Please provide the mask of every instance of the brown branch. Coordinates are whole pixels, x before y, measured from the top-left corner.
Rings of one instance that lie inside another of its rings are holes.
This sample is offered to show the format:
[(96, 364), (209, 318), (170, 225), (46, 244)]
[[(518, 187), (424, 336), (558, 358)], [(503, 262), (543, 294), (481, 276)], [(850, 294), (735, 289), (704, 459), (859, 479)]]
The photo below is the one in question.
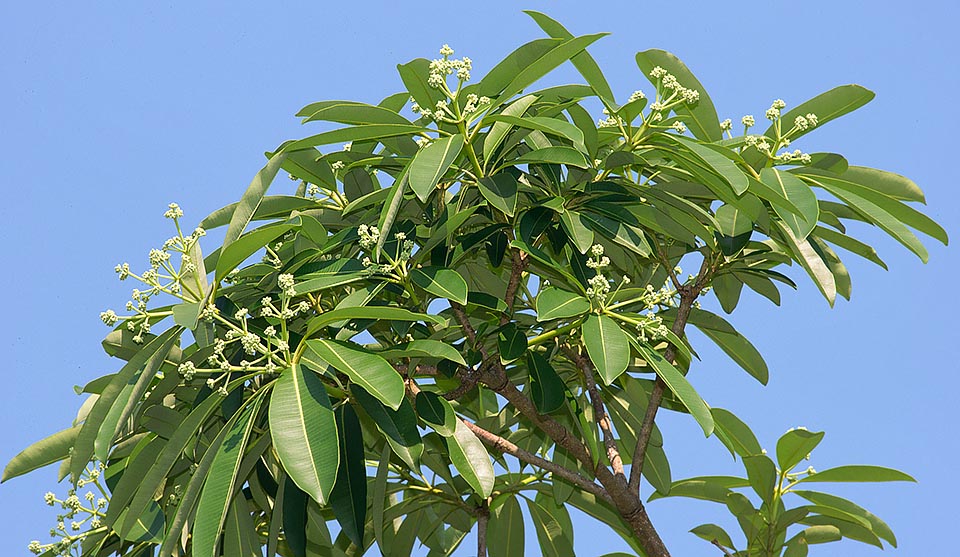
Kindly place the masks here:
[(602, 486), (598, 485), (576, 472), (527, 451), (519, 447), (506, 439), (480, 427), (469, 421), (461, 418), (462, 422), (479, 438), (493, 449), (499, 452), (509, 454), (521, 461), (538, 467), (550, 472), (553, 476), (561, 478), (578, 487), (593, 494), (609, 503), (613, 502)]
[(725, 556), (729, 557), (733, 557), (733, 553), (731, 553), (716, 539), (714, 539), (710, 541), (713, 544), (721, 550)]
[[(662, 379), (658, 375), (651, 393), (645, 415), (637, 438), (637, 442), (632, 459), (629, 486), (630, 490), (635, 493), (639, 492), (641, 474), (645, 460), (646, 451), (652, 432), (654, 423), (666, 386)], [(671, 329), (678, 338), (682, 338), (685, 326), (690, 314), (693, 305), (712, 273), (713, 267), (708, 257), (705, 256), (696, 280), (693, 285), (683, 285), (678, 290), (681, 296), (676, 318)], [(677, 348), (671, 344), (666, 350), (664, 356), (666, 360), (672, 364), (676, 360)]]
[(617, 447), (610, 418), (604, 407), (594, 376), (594, 370), (591, 360), (576, 350), (564, 350), (581, 370), (594, 411), (594, 418), (602, 432), (607, 455), (612, 467), (614, 474), (626, 479), (621, 456)]
[(451, 301), (450, 304), (452, 310), (454, 314), (472, 345), (476, 346), (476, 332), (469, 320), (462, 305), (456, 302)]
[(512, 268), (505, 294), (505, 300), (507, 307), (506, 313), (501, 316), (500, 321), (501, 326), (508, 323), (512, 314), (515, 305), (517, 289), (518, 289), (522, 275), (527, 266), (528, 261), (524, 253), (517, 249), (512, 249), (511, 254)]
[(487, 557), (487, 529), (490, 511), (486, 500), (481, 505), (477, 510), (478, 526), (478, 546), (477, 557)]

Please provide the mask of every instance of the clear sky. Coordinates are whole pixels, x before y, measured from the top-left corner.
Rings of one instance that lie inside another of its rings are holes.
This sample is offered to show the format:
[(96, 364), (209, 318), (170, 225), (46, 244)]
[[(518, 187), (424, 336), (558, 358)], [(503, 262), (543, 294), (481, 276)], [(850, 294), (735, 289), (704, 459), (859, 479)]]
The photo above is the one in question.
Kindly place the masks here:
[[(395, 65), (417, 57), (433, 57), (444, 42), (473, 59), (478, 76), (523, 42), (542, 36), (540, 29), (520, 9), (544, 10), (576, 33), (613, 32), (590, 48), (621, 100), (647, 84), (634, 63), (635, 52), (656, 47), (675, 52), (699, 76), (723, 118), (762, 113), (776, 97), (793, 106), (838, 84), (859, 83), (878, 93), (874, 102), (802, 139), (803, 151), (835, 150), (852, 162), (898, 172), (914, 179), (927, 193), (928, 213), (960, 240), (960, 190), (957, 183), (958, 6), (954, 1), (889, 1), (585, 2), (488, 0), (484, 2), (302, 2), (273, 6), (265, 2), (142, 3), (138, 2), (57, 3), (5, 2), (0, 7), (0, 160), (3, 166), (0, 242), (11, 263), (0, 279), (8, 315), (0, 324), (6, 391), (0, 405), (0, 459), (3, 464), (30, 443), (69, 425), (81, 401), (71, 387), (119, 368), (98, 346), (107, 330), (98, 319), (99, 311), (124, 304), (129, 291), (116, 280), (113, 268), (120, 260), (143, 266), (148, 250), (170, 235), (162, 214), (171, 200), (183, 206), (187, 226), (238, 197), (264, 161), (263, 152), (286, 140), (311, 134), (292, 115), (308, 102), (330, 98), (375, 102), (401, 88)], [(919, 484), (854, 485), (838, 490), (888, 521), (901, 541), (899, 555), (945, 555), (955, 552), (958, 448), (956, 432), (960, 384), (960, 335), (956, 281), (960, 271), (957, 249), (929, 241), (930, 263), (926, 266), (881, 232), (857, 229), (892, 267), (889, 272), (841, 251), (854, 280), (853, 301), (830, 308), (798, 268), (799, 292), (786, 292), (781, 309), (748, 293), (731, 320), (764, 354), (771, 368), (770, 386), (761, 387), (701, 338), (693, 338), (703, 359), (689, 376), (709, 404), (732, 409), (752, 425), (768, 449), (785, 430), (798, 424), (828, 433), (811, 464), (820, 469), (850, 463), (887, 465), (913, 473)], [(8, 533), (0, 537), (0, 555), (25, 555), (28, 540), (45, 537), (56, 512), (42, 503), (43, 492), (56, 489), (54, 467), (0, 485), (0, 520)], [(685, 531), (702, 522), (730, 524), (725, 509), (706, 502), (670, 498), (650, 504), (648, 511), (676, 556), (720, 554)], [(703, 439), (692, 420), (673, 420), (664, 425), (674, 478), (738, 471), (716, 439)], [(579, 555), (590, 556), (624, 547), (596, 524), (578, 519), (575, 540)], [(851, 542), (812, 555), (879, 556), (879, 549)], [(570, 67), (554, 80), (580, 81)]]

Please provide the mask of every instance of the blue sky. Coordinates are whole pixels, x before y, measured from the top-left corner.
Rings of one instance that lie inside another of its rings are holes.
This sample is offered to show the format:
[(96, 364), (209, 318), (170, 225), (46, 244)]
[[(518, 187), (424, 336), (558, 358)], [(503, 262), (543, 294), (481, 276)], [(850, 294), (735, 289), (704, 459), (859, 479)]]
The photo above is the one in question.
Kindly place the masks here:
[[(7, 2), (0, 9), (5, 29), (0, 38), (0, 156), (3, 166), (0, 242), (12, 263), (0, 277), (9, 315), (0, 326), (7, 389), (0, 410), (0, 460), (4, 463), (30, 443), (70, 424), (81, 401), (71, 388), (117, 368), (98, 346), (106, 331), (97, 316), (105, 308), (122, 306), (128, 294), (112, 272), (116, 262), (145, 262), (147, 251), (169, 235), (162, 213), (172, 200), (184, 207), (187, 225), (237, 198), (263, 163), (263, 153), (284, 140), (308, 135), (292, 114), (310, 101), (341, 98), (375, 102), (401, 88), (395, 65), (416, 57), (432, 57), (443, 42), (473, 59), (478, 76), (519, 45), (542, 34), (520, 9), (544, 10), (578, 34), (607, 31), (613, 34), (590, 47), (620, 99), (647, 85), (633, 61), (635, 52), (656, 47), (674, 52), (697, 74), (724, 118), (763, 113), (773, 98), (784, 98), (790, 107), (838, 84), (859, 83), (878, 93), (874, 102), (806, 137), (803, 151), (835, 150), (853, 162), (910, 176), (926, 191), (929, 213), (956, 239), (960, 234), (960, 199), (955, 176), (958, 76), (957, 4), (950, 2), (783, 2), (753, 1), (693, 3), (494, 1), (470, 3), (284, 3), (209, 2), (179, 7), (164, 3), (105, 2), (54, 6), (36, 2)], [(899, 536), (902, 555), (946, 555), (955, 526), (957, 444), (954, 433), (960, 381), (960, 332), (953, 318), (960, 309), (954, 284), (960, 270), (956, 249), (929, 241), (930, 263), (925, 265), (878, 231), (857, 229), (891, 266), (889, 272), (841, 252), (854, 280), (853, 299), (830, 309), (807, 279), (798, 273), (799, 292), (786, 292), (782, 308), (747, 294), (731, 320), (764, 353), (772, 372), (769, 386), (761, 387), (702, 339), (694, 339), (703, 359), (690, 376), (709, 404), (729, 408), (748, 421), (769, 449), (786, 429), (798, 425), (828, 432), (812, 463), (819, 469), (847, 463), (881, 464), (909, 471), (920, 483), (853, 486), (838, 490), (884, 518)], [(53, 468), (0, 485), (0, 517), (9, 533), (0, 538), (0, 554), (25, 554), (28, 540), (45, 536), (56, 514), (42, 503), (42, 493), (55, 487)], [(675, 478), (738, 471), (716, 439), (703, 439), (693, 421), (666, 419), (667, 449)], [(702, 522), (729, 523), (723, 510), (708, 503), (676, 499), (651, 503), (649, 512), (675, 555), (709, 555), (716, 550), (685, 531)], [(593, 523), (577, 520), (577, 554), (589, 556), (621, 548)], [(820, 554), (879, 555), (877, 549), (847, 541)], [(580, 81), (570, 67), (552, 80)]]

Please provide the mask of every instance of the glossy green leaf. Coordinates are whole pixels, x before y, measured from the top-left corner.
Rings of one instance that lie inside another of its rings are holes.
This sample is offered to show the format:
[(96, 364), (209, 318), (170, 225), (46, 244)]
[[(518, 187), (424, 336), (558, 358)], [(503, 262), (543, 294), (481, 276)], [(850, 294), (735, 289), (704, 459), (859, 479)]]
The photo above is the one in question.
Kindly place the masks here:
[(389, 188), (389, 193), (381, 209), (378, 224), (378, 228), (380, 232), (380, 236), (375, 248), (375, 256), (378, 261), (380, 253), (384, 245), (391, 237), (391, 229), (401, 208), (407, 183), (409, 178), (408, 172), (404, 171), (401, 175), (396, 178), (394, 182)]
[(812, 491), (796, 490), (791, 490), (791, 492), (817, 505), (834, 509), (855, 517), (866, 520), (870, 524), (872, 532), (895, 547), (897, 546), (896, 538), (889, 526), (882, 520), (865, 509), (848, 500), (829, 494)]
[(657, 374), (690, 412), (702, 429), (706, 437), (714, 431), (714, 420), (709, 408), (686, 378), (669, 362), (659, 353), (645, 346), (641, 346), (641, 356), (655, 369)]
[(525, 539), (523, 515), (515, 495), (507, 495), (499, 506), (492, 508), (487, 528), (487, 548), (490, 557), (523, 557)]
[(823, 470), (799, 480), (798, 483), (831, 482), (875, 482), (904, 481), (917, 482), (912, 476), (897, 470), (880, 466), (864, 465), (847, 465)]
[(328, 364), (349, 377), (351, 381), (358, 384), (379, 400), (394, 410), (398, 409), (405, 392), (405, 386), (402, 378), (397, 372), (385, 359), (378, 355), (365, 350), (351, 343), (322, 339), (308, 340), (300, 360), (319, 373), (325, 370)]
[(794, 429), (782, 435), (778, 441), (776, 450), (778, 463), (781, 469), (785, 471), (790, 471), (813, 451), (823, 438), (825, 432), (811, 432), (804, 429)]
[(574, 147), (585, 153), (584, 134), (578, 127), (568, 122), (555, 118), (531, 116), (521, 117), (504, 114), (499, 114), (486, 117), (484, 122), (503, 122), (516, 127), (527, 129), (536, 130), (571, 141)]
[(326, 504), (336, 479), (339, 460), (337, 429), (331, 404), (322, 382), (317, 374), (296, 364), (282, 372), (274, 387), (269, 406), (269, 424), (275, 450), (284, 469), (292, 481), (302, 490), (321, 505)]
[(710, 147), (680, 135), (667, 134), (666, 137), (692, 151), (698, 158), (727, 182), (738, 196), (747, 191), (749, 183), (748, 178), (731, 159)]
[[(100, 394), (90, 411), (77, 436), (71, 457), (70, 472), (77, 480), (95, 453), (104, 462), (120, 425), (130, 416), (157, 371), (183, 331), (182, 327), (176, 326), (147, 342), (110, 381)], [(127, 397), (121, 397), (125, 392)]]
[(591, 315), (584, 322), (582, 328), (582, 338), (588, 354), (605, 385), (611, 385), (615, 379), (625, 371), (630, 361), (630, 343), (627, 336), (613, 319), (605, 315)]
[(875, 248), (857, 240), (845, 234), (823, 227), (818, 226), (814, 230), (814, 235), (828, 242), (866, 259), (887, 270), (888, 268), (885, 262), (881, 260)]
[(665, 452), (662, 446), (658, 446), (650, 443), (647, 448), (645, 455), (644, 466), (642, 472), (643, 477), (654, 487), (657, 492), (665, 495), (669, 494), (672, 483), (672, 476), (670, 466)]
[(462, 421), (458, 420), (453, 435), (447, 438), (447, 443), (450, 459), (454, 466), (468, 484), (482, 497), (488, 497), (493, 489), (495, 478), (495, 473), (489, 456), (481, 441), (475, 435)]
[(753, 228), (753, 221), (737, 207), (732, 205), (725, 204), (717, 208), (715, 216), (720, 227), (717, 233), (717, 240), (723, 254), (729, 257), (738, 253), (749, 243)]
[(349, 142), (357, 142), (402, 136), (410, 136), (429, 130), (420, 126), (407, 124), (372, 124), (347, 127), (325, 132), (284, 144), (280, 151), (280, 154), (319, 146)]
[(899, 200), (910, 201), (925, 203), (925, 197), (921, 189), (911, 180), (898, 174), (877, 169), (859, 166), (850, 166), (840, 175), (841, 179), (858, 184)]
[(439, 100), (444, 99), (443, 94), (437, 89), (429, 85), (428, 81), (430, 61), (422, 58), (417, 58), (405, 64), (398, 65), (397, 68), (404, 85), (414, 100), (422, 107), (432, 109)]
[(774, 204), (773, 207), (778, 216), (789, 226), (795, 237), (802, 240), (807, 237), (816, 225), (819, 217), (819, 206), (815, 195), (807, 184), (792, 174), (773, 168), (766, 168), (761, 171), (760, 178), (763, 183), (781, 194), (802, 211), (802, 215), (797, 215)]
[(77, 425), (54, 434), (34, 443), (19, 453), (6, 465), (0, 482), (25, 474), (53, 463), (61, 461), (69, 456), (82, 426)]
[[(585, 50), (573, 56), (570, 60), (591, 87), (604, 102), (611, 105), (615, 102), (614, 95), (597, 63), (588, 52)], [(529, 10), (523, 12), (529, 15), (550, 37), (567, 40), (575, 38), (563, 25), (544, 14)]]
[(802, 523), (808, 525), (831, 525), (837, 528), (843, 537), (871, 545), (882, 549), (883, 545), (880, 539), (869, 528), (869, 524), (865, 526), (852, 521), (837, 517), (821, 515), (816, 515), (803, 518)]
[(542, 555), (547, 555), (559, 557), (571, 557), (575, 555), (572, 542), (560, 521), (545, 508), (536, 502), (527, 500), (528, 509), (536, 531)]
[(419, 150), (410, 164), (409, 173), (409, 180), (410, 186), (420, 200), (425, 202), (443, 176), (458, 157), (464, 145), (464, 138), (459, 134), (435, 140), (425, 147)]
[(453, 435), (455, 431), (457, 422), (456, 414), (449, 402), (435, 393), (428, 391), (420, 391), (416, 396), (416, 410), (421, 419), (427, 423), (439, 434), (444, 437), (449, 437)]
[(527, 353), (527, 367), (529, 375), (530, 396), (539, 413), (548, 414), (557, 410), (562, 406), (565, 400), (565, 385), (549, 361), (537, 352), (531, 351)]
[(430, 293), (463, 305), (467, 305), (468, 289), (466, 281), (457, 271), (443, 267), (430, 266), (413, 269), (410, 274), (411, 279), (416, 285)]
[(693, 106), (678, 107), (676, 111), (696, 138), (705, 141), (720, 141), (722, 137), (716, 110), (706, 90), (684, 63), (671, 53), (656, 49), (637, 53), (636, 58), (637, 65), (644, 74), (653, 84), (657, 81), (649, 75), (655, 66), (660, 66), (675, 76), (681, 86), (696, 90), (700, 93), (699, 101)]
[[(483, 149), (484, 164), (488, 167), (494, 152), (500, 145), (506, 137), (513, 125), (503, 121), (497, 121), (492, 125), (484, 138)], [(538, 98), (533, 95), (527, 95), (512, 102), (501, 111), (500, 115), (504, 116), (519, 117), (523, 115), (526, 111)]]
[(363, 534), (367, 508), (367, 482), (362, 431), (360, 424), (351, 404), (337, 406), (335, 416), (339, 438), (340, 461), (336, 480), (330, 496), (330, 505), (344, 533), (358, 546), (363, 546)]
[[(812, 113), (816, 115), (818, 122), (817, 126), (803, 130), (799, 130), (790, 135), (793, 141), (828, 122), (855, 110), (864, 105), (874, 98), (875, 94), (871, 91), (859, 85), (852, 84), (837, 87), (821, 94), (793, 108), (781, 116), (781, 128), (785, 131), (794, 126), (795, 117)], [(764, 135), (772, 138), (776, 135), (775, 125), (771, 124)]]
[(701, 524), (689, 531), (700, 538), (712, 543), (718, 543), (726, 548), (733, 549), (734, 545), (730, 537), (723, 528), (715, 524)]
[(288, 231), (300, 227), (301, 221), (299, 217), (295, 217), (289, 221), (281, 224), (265, 226), (241, 236), (221, 249), (216, 266), (216, 281), (220, 281), (231, 271), (256, 252)]
[(360, 307), (348, 307), (338, 308), (325, 312), (309, 321), (305, 337), (309, 337), (324, 327), (346, 320), (359, 319), (392, 320), (397, 321), (422, 321), (432, 323), (442, 323), (439, 318), (426, 314), (413, 312), (403, 308), (388, 306), (364, 306)]
[(262, 557), (262, 551), (259, 534), (255, 528), (248, 503), (244, 498), (238, 497), (233, 500), (224, 523), (222, 554), (239, 557)]
[(518, 184), (516, 179), (513, 175), (506, 173), (501, 173), (494, 175), (481, 178), (477, 185), (481, 193), (491, 206), (511, 217), (514, 215), (516, 209)]
[(777, 222), (771, 223), (781, 232), (781, 236), (792, 254), (793, 258), (798, 261), (817, 286), (832, 307), (836, 299), (837, 289), (836, 279), (827, 264), (806, 239), (797, 238), (789, 227)]
[(411, 470), (419, 470), (419, 464), (424, 448), (418, 428), (416, 412), (408, 400), (403, 399), (398, 409), (393, 410), (385, 406), (361, 387), (355, 384), (351, 388), (351, 393), (364, 411), (376, 424), (378, 429), (385, 435), (387, 441), (392, 449)]
[(430, 339), (419, 339), (410, 342), (397, 345), (389, 349), (378, 352), (378, 354), (387, 359), (396, 358), (433, 358), (450, 360), (464, 366), (467, 365), (461, 353), (454, 347), (444, 342)]
[(734, 454), (744, 457), (760, 454), (762, 449), (751, 429), (742, 421), (730, 411), (720, 408), (711, 408), (711, 413), (714, 419), (716, 436)]
[(747, 473), (750, 486), (765, 503), (772, 504), (775, 489), (777, 485), (778, 476), (776, 467), (772, 460), (765, 455), (759, 455), (745, 456), (742, 460)]
[(335, 100), (312, 103), (297, 111), (296, 116), (303, 118), (303, 123), (314, 121), (326, 121), (352, 125), (375, 124), (412, 124), (408, 120), (396, 112), (387, 108), (354, 101)]
[[(762, 357), (753, 345), (726, 321), (717, 315), (702, 309), (693, 309), (690, 314), (688, 322), (696, 327), (721, 348), (730, 357), (752, 376), (765, 385), (768, 380), (768, 368)], [(666, 312), (663, 316), (668, 317), (676, 314), (674, 312)]]
[(270, 185), (281, 167), (285, 158), (285, 154), (274, 154), (265, 165), (256, 175), (236, 206), (231, 217), (222, 245), (220, 250), (226, 250), (228, 246), (239, 238), (258, 210)]
[(563, 146), (553, 146), (540, 148), (529, 152), (511, 161), (510, 164), (541, 164), (545, 163), (560, 164), (581, 168), (590, 168), (591, 165), (583, 154), (575, 149)]
[(513, 361), (523, 356), (527, 349), (527, 339), (523, 330), (517, 327), (516, 323), (510, 322), (500, 328), (497, 339), (499, 354), (501, 362), (505, 364)]
[(581, 214), (575, 211), (567, 210), (560, 215), (561, 224), (568, 236), (581, 254), (586, 254), (592, 246), (594, 242), (594, 236), (593, 232), (587, 225)]
[(557, 319), (579, 316), (589, 311), (591, 306), (589, 300), (579, 295), (554, 287), (546, 287), (539, 292), (536, 299), (537, 320), (541, 322)]
[(237, 477), (244, 452), (255, 423), (263, 397), (257, 396), (225, 425), (229, 431), (223, 442), (218, 448), (199, 499), (193, 531), (192, 555), (218, 557), (217, 547), (235, 492), (245, 480)]

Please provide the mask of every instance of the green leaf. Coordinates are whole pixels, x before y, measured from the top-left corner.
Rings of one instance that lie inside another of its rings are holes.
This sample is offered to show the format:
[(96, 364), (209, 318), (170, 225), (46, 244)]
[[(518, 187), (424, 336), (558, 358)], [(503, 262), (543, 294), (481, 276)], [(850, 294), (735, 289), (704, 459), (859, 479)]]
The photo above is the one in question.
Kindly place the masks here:
[(314, 370), (321, 373), (325, 370), (328, 364), (349, 377), (351, 381), (359, 385), (390, 408), (397, 410), (404, 397), (405, 387), (403, 379), (391, 365), (381, 356), (362, 349), (357, 345), (345, 342), (324, 339), (306, 340), (306, 348), (301, 357), (301, 361), (307, 364)]
[(530, 379), (530, 395), (539, 413), (548, 414), (559, 409), (564, 404), (566, 391), (564, 383), (547, 359), (536, 352), (531, 351), (527, 353), (527, 367)]
[(389, 349), (378, 352), (379, 355), (387, 359), (396, 358), (433, 358), (450, 360), (464, 366), (468, 365), (459, 351), (447, 343), (440, 341), (428, 339), (420, 339), (397, 345)]
[(58, 462), (70, 456), (70, 452), (81, 429), (81, 425), (77, 425), (63, 430), (34, 443), (15, 456), (5, 467), (0, 483), (12, 478), (25, 474), (53, 463)]
[(460, 154), (464, 144), (464, 138), (459, 134), (435, 140), (425, 147), (419, 150), (411, 162), (409, 170), (409, 185), (421, 201), (425, 202), (443, 176)]
[(354, 101), (335, 100), (311, 103), (297, 112), (296, 116), (303, 118), (302, 124), (313, 121), (327, 121), (353, 125), (372, 124), (412, 124), (408, 120), (396, 112), (387, 108)]
[(711, 408), (711, 413), (714, 419), (716, 435), (727, 448), (734, 454), (744, 457), (761, 454), (762, 449), (752, 430), (742, 421), (730, 411), (720, 408)]
[(771, 223), (781, 232), (781, 236), (792, 254), (793, 258), (798, 261), (817, 286), (832, 308), (836, 298), (837, 290), (836, 279), (826, 263), (807, 240), (797, 238), (789, 227), (775, 221)]
[(110, 381), (100, 394), (87, 416), (76, 438), (74, 448), (70, 460), (70, 472), (77, 480), (95, 453), (104, 462), (120, 426), (131, 414), (167, 355), (174, 346), (183, 329), (176, 326), (155, 337), (142, 347)]
[(367, 414), (376, 424), (378, 429), (384, 434), (389, 445), (411, 470), (418, 471), (420, 459), (423, 453), (424, 448), (418, 428), (416, 412), (408, 400), (403, 399), (398, 409), (394, 410), (386, 407), (361, 387), (355, 384), (350, 389), (353, 396)]
[(777, 204), (773, 204), (774, 211), (789, 226), (795, 237), (801, 240), (806, 238), (816, 225), (819, 217), (819, 206), (815, 195), (809, 186), (792, 174), (780, 171), (774, 168), (766, 168), (761, 171), (760, 178), (764, 184), (781, 194), (802, 211), (801, 216), (781, 208)]
[(516, 209), (518, 185), (517, 180), (513, 175), (506, 173), (501, 173), (494, 175), (481, 178), (477, 185), (484, 198), (495, 208), (511, 217), (514, 215)]
[[(163, 541), (163, 537), (165, 524), (165, 516), (159, 504), (154, 501), (150, 501), (144, 513), (131, 520), (132, 526), (129, 531), (122, 539), (133, 542), (140, 542), (159, 543)], [(120, 520), (125, 520), (127, 515), (129, 515), (129, 511), (126, 509), (120, 514)]]
[(292, 481), (302, 490), (321, 505), (325, 505), (335, 482), (340, 458), (337, 440), (337, 428), (331, 404), (322, 382), (317, 374), (295, 363), (291, 368), (283, 370), (274, 387), (269, 408), (269, 424), (275, 450), (284, 469)]
[[(606, 33), (587, 35), (559, 42), (553, 42), (554, 46), (529, 63), (522, 64), (520, 68), (506, 68), (512, 78), (503, 89), (496, 100), (491, 105), (495, 107), (517, 94), (552, 70), (582, 51), (588, 46), (600, 38), (606, 35)], [(492, 90), (489, 94), (483, 87), (487, 81), (486, 77), (480, 86), (483, 93), (492, 96)], [(488, 77), (501, 67), (499, 65), (489, 72)], [(528, 45), (524, 45), (518, 52)]]
[(526, 129), (538, 130), (561, 138), (570, 140), (577, 149), (582, 152), (586, 151), (584, 144), (584, 134), (578, 127), (570, 123), (556, 118), (532, 116), (521, 117), (504, 114), (487, 116), (483, 122), (504, 122), (510, 125)]
[(636, 58), (637, 65), (644, 74), (652, 83), (656, 83), (655, 79), (650, 77), (650, 73), (654, 67), (659, 66), (675, 76), (681, 86), (696, 90), (700, 93), (700, 99), (693, 107), (686, 106), (678, 107), (675, 111), (685, 122), (693, 135), (697, 138), (704, 141), (719, 141), (723, 139), (716, 110), (706, 90), (684, 63), (671, 53), (662, 50), (652, 49), (637, 53)]
[(777, 485), (777, 470), (775, 465), (772, 460), (765, 455), (744, 456), (742, 460), (747, 473), (750, 485), (765, 503), (772, 504), (775, 489)]
[(454, 434), (456, 428), (457, 420), (456, 414), (451, 405), (445, 399), (433, 392), (421, 390), (416, 396), (416, 410), (421, 419), (428, 423), (437, 433), (444, 437), (449, 437)]
[[(488, 167), (494, 152), (507, 135), (512, 127), (512, 125), (502, 121), (497, 121), (492, 125), (484, 138), (483, 149), (483, 154), (485, 167)], [(520, 117), (538, 98), (534, 95), (527, 95), (516, 100), (504, 108), (501, 112), (501, 116), (505, 116)]]
[(584, 322), (582, 328), (582, 336), (585, 347), (604, 384), (609, 385), (620, 375), (625, 371), (630, 361), (630, 343), (627, 336), (613, 319), (605, 315), (596, 315), (590, 314)]
[(358, 546), (363, 546), (363, 534), (367, 508), (367, 482), (362, 431), (360, 424), (352, 405), (344, 404), (337, 407), (334, 414), (339, 435), (339, 450), (341, 455), (337, 477), (330, 496), (330, 504), (343, 532)]
[(258, 172), (236, 206), (231, 218), (220, 250), (226, 250), (228, 246), (239, 238), (258, 210), (270, 185), (278, 172), (285, 159), (285, 154), (274, 154), (269, 160), (263, 169)]
[(782, 435), (778, 441), (776, 450), (778, 463), (780, 467), (784, 472), (788, 472), (809, 455), (820, 442), (824, 436), (824, 432), (812, 432), (802, 429), (794, 429)]
[[(614, 95), (597, 63), (585, 49), (570, 59), (572, 63), (599, 97), (607, 104), (613, 105), (615, 101)], [(541, 28), (545, 33), (554, 38), (568, 40), (575, 38), (563, 25), (544, 14), (529, 10), (524, 10)]]
[(657, 374), (666, 384), (688, 410), (701, 427), (706, 437), (714, 431), (714, 420), (709, 408), (690, 383), (673, 365), (657, 352), (641, 345), (641, 356), (655, 369)]
[(482, 497), (488, 497), (492, 492), (495, 479), (495, 473), (489, 456), (483, 444), (469, 428), (462, 421), (458, 420), (453, 435), (447, 438), (449, 455), (451, 462), (468, 484)]
[[(767, 366), (761, 355), (752, 344), (721, 317), (705, 310), (693, 309), (690, 314), (688, 322), (696, 327), (715, 343), (729, 356), (753, 377), (763, 384), (767, 383), (769, 374)], [(664, 317), (675, 316), (675, 311), (663, 313)]]
[(467, 304), (468, 290), (467, 283), (457, 271), (443, 267), (432, 266), (413, 269), (410, 275), (414, 284), (434, 295), (465, 305)]
[(665, 134), (666, 137), (690, 150), (711, 169), (724, 179), (733, 189), (738, 196), (747, 191), (749, 184), (748, 178), (732, 160), (710, 147), (682, 136), (671, 134)]
[(579, 295), (554, 287), (546, 287), (538, 293), (536, 300), (537, 321), (542, 322), (557, 319), (579, 316), (589, 311), (591, 306), (589, 300)]
[(498, 333), (498, 349), (501, 362), (505, 364), (513, 361), (523, 356), (527, 349), (527, 339), (523, 330), (517, 327), (516, 323), (510, 322), (501, 327)]
[(564, 529), (560, 521), (545, 508), (536, 502), (528, 499), (527, 504), (530, 515), (536, 531), (542, 555), (561, 557), (574, 556), (573, 544)]
[(869, 524), (865, 526), (846, 519), (831, 516), (817, 515), (805, 517), (801, 522), (808, 525), (831, 525), (837, 527), (840, 531), (842, 536), (847, 538), (869, 544), (882, 549), (883, 547), (882, 543), (878, 537), (870, 531)]
[(815, 229), (813, 234), (821, 239), (862, 257), (876, 264), (887, 271), (887, 265), (880, 259), (878, 254), (874, 248), (847, 235), (818, 225)]
[(729, 204), (725, 204), (717, 208), (715, 215), (720, 227), (716, 234), (717, 240), (723, 254), (729, 257), (736, 255), (749, 243), (753, 230), (753, 221), (737, 207)]
[(217, 546), (230, 508), (234, 493), (245, 480), (237, 477), (243, 455), (256, 420), (260, 405), (263, 400), (262, 396), (257, 396), (227, 423), (226, 427), (229, 431), (223, 443), (219, 445), (199, 499), (193, 531), (192, 555), (199, 557), (203, 556), (218, 557)]
[(487, 547), (490, 557), (523, 557), (525, 540), (523, 516), (515, 495), (509, 494), (504, 496), (502, 504), (492, 509), (487, 528)]
[(381, 210), (378, 222), (378, 228), (380, 232), (380, 236), (375, 249), (375, 257), (379, 261), (380, 251), (391, 236), (390, 232), (402, 204), (405, 190), (409, 175), (405, 170), (401, 175), (396, 178), (393, 184), (389, 188), (388, 196)]
[(443, 98), (442, 93), (437, 89), (430, 86), (428, 80), (430, 61), (422, 58), (417, 58), (405, 64), (398, 65), (397, 69), (405, 86), (415, 101), (422, 107), (431, 109), (435, 106), (436, 102)]
[(791, 492), (817, 505), (837, 510), (856, 518), (865, 520), (870, 524), (872, 532), (895, 547), (897, 546), (896, 538), (889, 526), (882, 520), (865, 509), (848, 500), (832, 495), (813, 491), (791, 490)]
[(366, 319), (408, 321), (422, 321), (432, 323), (443, 323), (439, 317), (413, 312), (403, 308), (388, 306), (364, 306), (362, 307), (348, 307), (333, 309), (313, 318), (309, 321), (305, 338), (308, 338), (324, 327), (341, 321), (353, 319)]
[(657, 492), (665, 495), (669, 494), (672, 481), (671, 469), (665, 452), (661, 446), (650, 443), (647, 448), (642, 473), (644, 478), (655, 488)]
[(300, 227), (301, 221), (300, 217), (295, 217), (287, 222), (280, 224), (264, 226), (239, 237), (234, 241), (222, 248), (216, 266), (216, 282), (220, 281), (231, 271), (253, 254), (291, 229)]
[[(828, 122), (850, 112), (864, 105), (874, 98), (875, 94), (871, 91), (859, 85), (851, 84), (836, 87), (805, 102), (790, 110), (781, 116), (782, 125), (788, 129), (794, 126), (795, 117), (811, 113), (816, 114), (818, 121), (817, 126), (804, 130), (800, 130), (790, 135), (793, 141)], [(771, 124), (764, 134), (772, 138), (776, 136), (775, 124)]]
[(593, 244), (594, 240), (594, 236), (593, 232), (587, 225), (581, 214), (575, 211), (567, 210), (560, 215), (561, 224), (568, 236), (581, 254), (586, 254)]
[(868, 465), (847, 465), (823, 470), (801, 479), (796, 483), (833, 482), (875, 482), (904, 481), (917, 482), (914, 478), (909, 475), (898, 470), (884, 467)]
[(517, 158), (510, 161), (510, 165), (527, 164), (540, 164), (544, 163), (561, 164), (585, 169), (591, 166), (584, 155), (579, 151), (570, 147), (562, 146), (552, 146), (538, 149), (529, 152)]
[(690, 530), (691, 533), (707, 541), (712, 543), (716, 542), (725, 547), (730, 549), (734, 549), (733, 543), (730, 537), (723, 528), (715, 524), (709, 524), (700, 525)]
[(909, 179), (898, 174), (873, 168), (857, 166), (850, 166), (843, 172), (839, 173), (841, 179), (858, 184), (899, 200), (910, 201), (925, 203), (925, 197), (919, 186)]
[(234, 498), (224, 524), (222, 554), (240, 557), (262, 557), (262, 552), (259, 535), (254, 525), (249, 506), (245, 498)]
[(357, 142), (371, 140), (378, 140), (392, 137), (412, 135), (431, 130), (416, 125), (404, 124), (373, 124), (347, 127), (325, 132), (284, 144), (280, 150), (279, 154), (306, 149), (319, 146), (349, 142)]

